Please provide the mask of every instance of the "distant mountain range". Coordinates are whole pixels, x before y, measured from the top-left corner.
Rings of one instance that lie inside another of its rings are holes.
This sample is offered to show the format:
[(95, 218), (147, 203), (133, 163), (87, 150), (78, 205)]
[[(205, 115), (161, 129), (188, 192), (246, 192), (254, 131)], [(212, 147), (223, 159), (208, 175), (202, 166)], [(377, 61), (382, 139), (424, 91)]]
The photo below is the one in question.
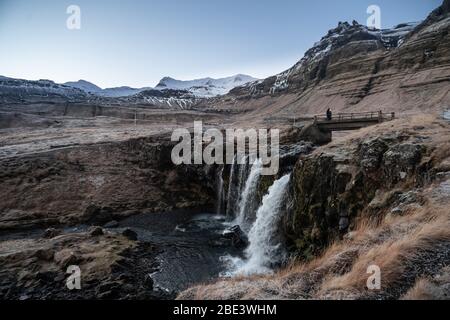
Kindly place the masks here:
[(186, 109), (190, 108), (226, 112), (245, 109), (247, 117), (256, 117), (263, 113), (272, 118), (301, 117), (307, 114), (323, 113), (328, 107), (335, 111), (363, 111), (380, 110), (388, 112), (399, 112), (439, 107), (444, 104), (448, 95), (448, 80), (450, 76), (450, 60), (448, 34), (450, 23), (450, 0), (446, 0), (444, 4), (429, 15), (424, 21), (403, 23), (389, 29), (377, 30), (355, 22), (341, 22), (328, 32), (305, 53), (303, 57), (289, 69), (265, 79), (258, 80), (242, 74), (220, 79), (207, 78), (185, 81), (165, 77), (153, 88), (137, 88), (123, 87), (103, 89), (85, 80), (60, 84), (47, 80), (31, 81), (0, 77), (0, 103), (31, 104), (70, 102), (101, 105), (139, 106), (174, 109)]
[[(202, 98), (213, 97), (220, 95), (226, 94), (234, 88), (256, 80), (258, 80), (248, 75), (239, 74), (234, 76), (219, 79), (207, 78), (183, 81), (167, 77), (163, 78), (154, 89), (161, 91), (169, 89), (172, 90), (180, 90), (189, 92), (196, 97)], [(92, 83), (84, 80), (80, 80), (75, 82), (67, 82), (62, 85), (82, 90), (86, 93), (104, 97), (122, 97), (131, 96), (146, 91), (151, 90), (154, 88), (149, 87), (141, 88), (132, 88), (127, 86), (103, 89)]]
[(84, 80), (80, 80), (75, 82), (68, 82), (64, 83), (64, 85), (75, 88), (79, 89), (87, 93), (104, 97), (122, 97), (134, 95), (146, 90), (153, 89), (149, 87), (147, 88), (133, 88), (125, 86), (119, 87), (109, 88), (103, 89), (92, 83)]

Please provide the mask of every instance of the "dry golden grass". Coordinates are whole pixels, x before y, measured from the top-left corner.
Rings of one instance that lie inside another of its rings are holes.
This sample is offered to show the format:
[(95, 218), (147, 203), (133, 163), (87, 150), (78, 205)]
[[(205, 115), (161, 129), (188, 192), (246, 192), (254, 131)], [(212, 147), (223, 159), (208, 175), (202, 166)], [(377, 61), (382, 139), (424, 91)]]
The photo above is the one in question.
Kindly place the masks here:
[[(351, 271), (342, 276), (332, 278), (321, 286), (319, 296), (330, 290), (354, 288), (356, 290), (364, 288), (368, 279), (366, 271), (369, 265), (378, 265), (382, 271), (382, 282), (387, 290), (397, 281), (401, 280), (402, 276), (407, 272), (408, 263), (416, 260), (420, 260), (420, 254), (433, 248), (437, 243), (450, 241), (450, 222), (448, 217), (443, 216), (427, 223), (416, 225), (415, 217), (409, 218), (413, 221), (399, 221), (396, 223), (404, 223), (413, 226), (413, 231), (404, 235), (399, 240), (393, 235), (379, 245), (372, 246), (367, 252), (363, 252), (354, 263)], [(426, 211), (431, 214), (431, 210)], [(393, 227), (398, 226), (395, 223)]]
[[(414, 279), (421, 274), (411, 274), (411, 266), (426, 273), (430, 267), (427, 262), (428, 256), (437, 250), (442, 250), (441, 244), (450, 251), (450, 214), (448, 208), (432, 204), (428, 204), (409, 215), (393, 218), (374, 228), (372, 223), (362, 223), (351, 235), (350, 239), (331, 245), (319, 258), (307, 263), (293, 263), (276, 274), (267, 276), (240, 277), (221, 281), (214, 284), (195, 287), (181, 294), (179, 298), (198, 299), (353, 299), (384, 297), (389, 298), (400, 298), (403, 293), (413, 285), (408, 283), (408, 278)], [(382, 289), (378, 291), (369, 291), (366, 287), (368, 277), (367, 268), (372, 265), (378, 265), (381, 270)], [(418, 281), (415, 291), (411, 291), (408, 297), (420, 298), (418, 293), (425, 285)]]

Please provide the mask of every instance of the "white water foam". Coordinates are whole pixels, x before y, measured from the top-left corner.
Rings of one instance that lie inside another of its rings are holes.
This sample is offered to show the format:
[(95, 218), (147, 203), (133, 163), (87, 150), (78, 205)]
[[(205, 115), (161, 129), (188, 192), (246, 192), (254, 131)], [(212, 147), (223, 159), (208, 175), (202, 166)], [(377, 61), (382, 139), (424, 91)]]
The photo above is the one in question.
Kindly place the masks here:
[(250, 173), (246, 181), (244, 189), (242, 193), (241, 198), (239, 204), (239, 213), (235, 220), (235, 224), (240, 226), (243, 231), (248, 232), (251, 226), (251, 221), (249, 221), (251, 217), (252, 211), (251, 205), (254, 199), (254, 198), (263, 167), (261, 159), (257, 159), (253, 165), (252, 165)]
[(227, 216), (230, 217), (235, 216), (239, 209), (239, 205), (241, 198), (242, 191), (244, 183), (246, 180), (249, 166), (247, 162), (249, 157), (244, 156), (240, 162), (237, 155), (236, 155), (233, 160), (231, 168), (229, 185), (227, 199)]
[(223, 203), (224, 199), (224, 185), (223, 176), (224, 168), (222, 168), (219, 172), (217, 179), (218, 180), (217, 191), (217, 203), (216, 214), (221, 214), (222, 212)]
[(231, 168), (229, 182), (227, 198), (227, 205), (226, 212), (227, 216), (231, 216), (232, 212), (231, 203), (232, 194), (233, 190), (233, 182), (236, 159), (236, 156), (235, 156), (232, 163)]
[(286, 190), (290, 180), (290, 174), (276, 181), (269, 189), (268, 193), (263, 199), (262, 204), (258, 210), (256, 216), (256, 220), (249, 233), (249, 245), (245, 252), (246, 259), (229, 256), (222, 257), (222, 262), (224, 262), (228, 268), (228, 272), (222, 275), (229, 276), (237, 275), (262, 274), (272, 272), (272, 267), (274, 263), (278, 262), (283, 258), (284, 252), (279, 238), (277, 232), (281, 217), (283, 203)]

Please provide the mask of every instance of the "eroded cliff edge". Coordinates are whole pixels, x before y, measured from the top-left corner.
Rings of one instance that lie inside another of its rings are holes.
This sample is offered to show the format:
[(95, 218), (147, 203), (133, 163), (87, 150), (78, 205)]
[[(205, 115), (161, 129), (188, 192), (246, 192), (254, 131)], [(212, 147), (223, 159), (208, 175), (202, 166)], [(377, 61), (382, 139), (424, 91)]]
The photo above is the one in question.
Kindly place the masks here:
[(0, 229), (21, 229), (62, 225), (73, 225), (81, 223), (104, 223), (114, 219), (118, 219), (142, 212), (164, 212), (177, 209), (196, 210), (214, 208), (215, 196), (214, 174), (208, 166), (175, 166), (171, 160), (171, 152), (174, 145), (170, 140), (170, 136), (153, 136), (155, 137), (131, 139), (126, 141), (77, 146), (51, 151), (3, 159), (0, 162), (1, 193), (0, 198)]

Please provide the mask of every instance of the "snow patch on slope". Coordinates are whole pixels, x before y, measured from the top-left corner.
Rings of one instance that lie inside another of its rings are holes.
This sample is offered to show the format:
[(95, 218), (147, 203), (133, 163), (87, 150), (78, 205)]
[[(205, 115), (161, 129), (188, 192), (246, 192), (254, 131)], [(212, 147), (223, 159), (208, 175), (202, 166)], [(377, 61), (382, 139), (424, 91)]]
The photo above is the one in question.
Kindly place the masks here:
[[(329, 31), (327, 35), (323, 37), (320, 41), (316, 42), (312, 48), (307, 51), (302, 59), (289, 69), (281, 73), (274, 76), (276, 79), (270, 89), (271, 94), (287, 90), (289, 86), (289, 79), (292, 74), (298, 71), (303, 67), (308, 66), (323, 59), (335, 50), (344, 44), (355, 41), (360, 42), (368, 42), (381, 43), (388, 50), (396, 48), (402, 45), (405, 38), (411, 32), (421, 23), (419, 22), (411, 22), (398, 25), (390, 29), (385, 29), (379, 30), (375, 29), (371, 29), (354, 21), (352, 24), (345, 22), (340, 22), (336, 28)], [(257, 94), (261, 91), (264, 80), (260, 80), (245, 84), (241, 87), (245, 88), (253, 95)]]

